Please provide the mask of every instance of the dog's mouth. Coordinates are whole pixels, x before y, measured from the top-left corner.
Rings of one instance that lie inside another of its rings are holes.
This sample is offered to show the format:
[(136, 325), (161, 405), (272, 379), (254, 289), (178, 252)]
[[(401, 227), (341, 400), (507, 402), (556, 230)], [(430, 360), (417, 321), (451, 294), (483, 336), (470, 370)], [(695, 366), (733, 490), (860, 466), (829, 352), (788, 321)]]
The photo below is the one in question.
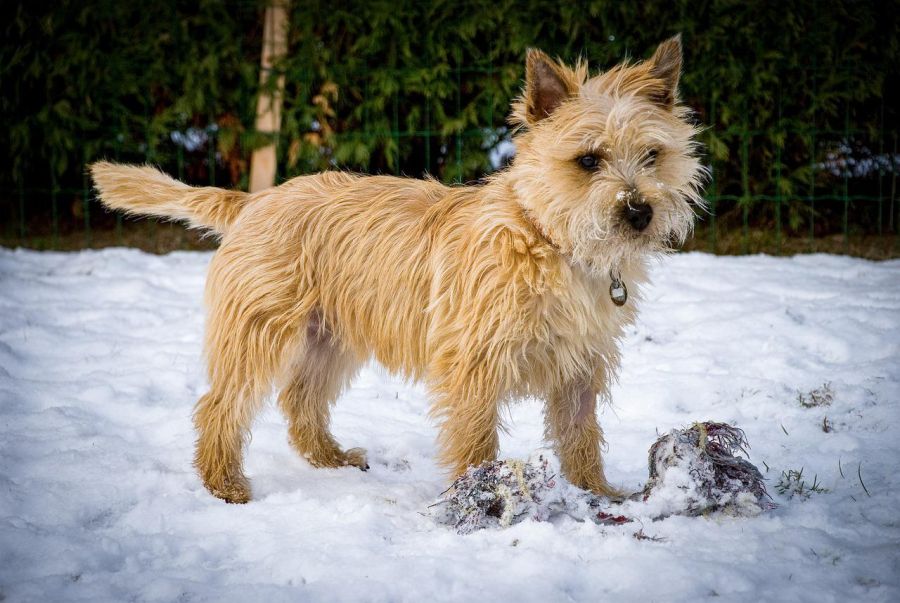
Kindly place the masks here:
[(678, 248), (683, 244), (692, 229), (692, 219), (693, 211), (687, 203), (680, 204), (678, 199), (651, 199), (642, 197), (636, 202), (629, 201), (621, 206), (615, 228), (617, 237), (635, 247), (655, 251), (666, 251)]
[(678, 233), (674, 231), (669, 231), (661, 238), (659, 243), (664, 250), (675, 250), (681, 247), (684, 243), (684, 238)]
[(655, 241), (661, 239), (655, 228), (650, 226), (640, 229), (636, 228), (626, 220), (621, 220), (616, 224), (615, 233), (619, 239), (636, 244), (651, 244)]
[(642, 255), (659, 253), (665, 254), (678, 249), (683, 245), (685, 236), (676, 230), (664, 228), (656, 229), (650, 228), (640, 231), (636, 230), (628, 224), (618, 224), (615, 230), (615, 236), (620, 242), (619, 252), (625, 256)]

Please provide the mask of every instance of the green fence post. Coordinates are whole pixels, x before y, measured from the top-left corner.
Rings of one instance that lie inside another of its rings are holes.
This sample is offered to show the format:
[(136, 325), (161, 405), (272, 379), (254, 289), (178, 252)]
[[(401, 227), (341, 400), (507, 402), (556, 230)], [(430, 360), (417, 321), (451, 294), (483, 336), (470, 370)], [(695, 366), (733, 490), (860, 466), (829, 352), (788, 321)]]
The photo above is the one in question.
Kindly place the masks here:
[[(458, 124), (457, 131), (455, 136), (456, 158), (456, 163), (457, 175), (456, 179), (457, 183), (462, 183), (462, 131), (461, 133), (462, 124)], [(458, 119), (461, 115), (461, 58), (459, 48), (456, 48), (456, 113)]]
[(55, 157), (52, 157), (50, 168), (51, 178), (51, 199), (52, 227), (51, 248), (55, 250), (57, 249), (59, 233), (58, 231), (59, 223), (57, 201), (58, 191), (59, 193), (57, 178), (55, 170)]
[(210, 186), (215, 186), (216, 176), (216, 151), (215, 147), (216, 139), (215, 140), (216, 132), (216, 124), (212, 115), (209, 115), (209, 124), (207, 128), (208, 158), (208, 163), (209, 167), (208, 172)]
[(809, 186), (810, 219), (809, 242), (809, 249), (811, 252), (815, 250), (815, 245), (814, 241), (815, 233), (814, 229), (815, 215), (815, 162), (816, 152), (815, 148), (816, 142), (815, 102), (816, 96), (816, 58), (814, 55), (813, 60), (813, 70), (812, 74), (813, 82), (813, 87), (812, 104), (813, 112), (811, 118), (811, 126), (809, 138), (810, 167)]
[(488, 126), (491, 130), (491, 134), (494, 135), (494, 118), (493, 114), (494, 102), (494, 93), (493, 58), (492, 56), (493, 52), (493, 45), (492, 40), (489, 44), (488, 65), (488, 84), (489, 96), (488, 100), (489, 104), (488, 119)]
[[(878, 212), (877, 225), (879, 237), (883, 235), (883, 189), (884, 171), (883, 162), (879, 166), (878, 193)], [(884, 160), (884, 139), (885, 135), (884, 130), (884, 91), (882, 91), (880, 118), (879, 156), (880, 159)]]
[[(716, 254), (717, 221), (716, 208), (718, 197), (717, 183), (715, 175), (714, 163), (715, 158), (712, 153), (710, 156), (710, 185), (712, 189), (712, 194), (709, 198), (710, 227), (709, 232), (709, 245), (711, 253)], [(716, 124), (716, 112), (715, 114), (716, 105), (715, 96), (713, 95), (710, 102), (710, 126), (714, 131)]]
[[(394, 162), (393, 170), (395, 175), (400, 175), (400, 153), (399, 112), (399, 85), (394, 93), (393, 98), (392, 137), (394, 144)], [(397, 78), (398, 75), (395, 69), (395, 73), (394, 77)]]
[[(123, 243), (123, 218), (121, 212), (116, 212), (115, 217), (116, 222), (115, 233), (116, 244), (120, 247)], [(124, 137), (124, 133), (117, 133), (114, 152), (116, 163), (120, 163), (121, 147), (122, 141)]]
[(786, 135), (783, 130), (782, 113), (782, 100), (781, 89), (779, 85), (778, 96), (778, 127), (779, 141), (776, 147), (776, 157), (775, 161), (776, 173), (775, 209), (776, 231), (776, 255), (781, 255), (782, 247), (782, 210), (781, 179), (781, 154)]
[[(145, 163), (150, 164), (154, 158), (154, 154), (151, 143), (152, 139), (152, 133), (150, 113), (150, 97), (149, 92), (145, 98), (144, 132), (145, 144)], [(154, 251), (159, 251), (159, 219), (153, 217), (152, 222), (152, 246)]]
[(431, 82), (429, 78), (429, 82), (426, 84), (425, 105), (425, 170), (426, 174), (431, 174), (431, 151), (430, 146), (431, 128), (430, 117), (431, 95)]
[(90, 220), (90, 211), (91, 189), (88, 174), (88, 154), (85, 146), (83, 149), (83, 166), (82, 170), (83, 182), (83, 195), (84, 233), (85, 248), (90, 248), (92, 243), (92, 236)]
[(19, 243), (20, 245), (24, 244), (26, 236), (25, 201), (24, 170), (19, 172), (18, 185), (19, 209)]
[[(494, 86), (493, 63), (493, 41), (489, 42), (488, 59), (488, 70), (487, 74), (488, 98), (488, 128), (490, 132), (489, 136), (495, 141), (495, 148), (501, 142), (497, 131), (494, 127), (494, 116), (493, 112), (494, 106)], [(494, 169), (493, 165), (490, 165), (489, 168), (492, 172)]]
[[(890, 216), (890, 230), (896, 234), (895, 209), (896, 184), (897, 172), (897, 166), (894, 164), (892, 172), (891, 198), (890, 209), (891, 209)], [(897, 144), (898, 140), (898, 136), (896, 132), (894, 134), (894, 145), (892, 161), (896, 159), (898, 155), (898, 148)], [(900, 237), (895, 237), (895, 242), (900, 243)]]
[[(844, 251), (846, 254), (849, 249), (849, 169), (845, 169), (843, 180), (843, 202), (844, 206), (843, 219)], [(849, 121), (849, 98), (846, 103), (845, 112), (845, 129), (844, 136), (849, 149), (850, 144)]]
[(424, 64), (427, 69), (427, 76), (424, 81), (425, 85), (424, 89), (425, 107), (424, 128), (425, 174), (432, 174), (431, 165), (431, 144), (430, 140), (431, 136), (431, 126), (430, 115), (432, 99), (433, 67), (430, 51), (430, 47), (427, 47), (424, 59)]
[[(363, 111), (363, 137), (370, 150), (373, 136), (370, 130), (369, 121), (370, 84), (371, 77), (371, 73), (368, 68), (368, 64), (365, 62), (365, 77), (364, 88)], [(365, 172), (369, 172), (370, 162), (370, 155), (367, 151), (364, 169)]]
[(180, 181), (184, 181), (184, 152), (183, 143), (178, 143), (176, 152), (177, 170), (178, 178)]
[(741, 246), (743, 255), (749, 253), (749, 208), (751, 200), (749, 181), (749, 140), (750, 136), (748, 123), (745, 120), (742, 136), (742, 172), (741, 176), (742, 182), (742, 197), (741, 201), (742, 207), (742, 241)]

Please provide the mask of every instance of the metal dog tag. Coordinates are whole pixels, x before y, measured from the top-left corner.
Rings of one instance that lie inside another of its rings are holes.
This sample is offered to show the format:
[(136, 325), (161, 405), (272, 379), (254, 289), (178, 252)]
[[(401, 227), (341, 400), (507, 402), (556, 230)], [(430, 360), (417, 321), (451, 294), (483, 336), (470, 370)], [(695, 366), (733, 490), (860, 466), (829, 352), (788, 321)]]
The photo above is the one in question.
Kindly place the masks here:
[(609, 290), (609, 294), (611, 299), (616, 306), (622, 306), (626, 303), (628, 296), (627, 288), (624, 283), (618, 277), (611, 274), (612, 281)]

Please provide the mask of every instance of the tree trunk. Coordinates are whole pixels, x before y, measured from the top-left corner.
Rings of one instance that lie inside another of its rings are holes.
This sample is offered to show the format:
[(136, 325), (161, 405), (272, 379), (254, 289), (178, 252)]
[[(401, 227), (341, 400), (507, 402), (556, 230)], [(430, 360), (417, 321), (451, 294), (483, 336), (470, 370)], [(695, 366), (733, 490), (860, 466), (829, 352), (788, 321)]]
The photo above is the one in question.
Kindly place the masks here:
[(256, 115), (256, 131), (272, 136), (273, 140), (271, 144), (254, 150), (251, 160), (249, 192), (255, 192), (273, 186), (275, 182), (277, 161), (275, 140), (280, 130), (282, 101), (285, 79), (283, 74), (278, 74), (274, 87), (269, 91), (265, 90), (271, 86), (269, 79), (273, 73), (273, 66), (287, 54), (287, 44), (289, 0), (272, 0), (271, 4), (266, 8), (263, 38), (260, 78), (260, 87), (263, 91), (259, 96)]

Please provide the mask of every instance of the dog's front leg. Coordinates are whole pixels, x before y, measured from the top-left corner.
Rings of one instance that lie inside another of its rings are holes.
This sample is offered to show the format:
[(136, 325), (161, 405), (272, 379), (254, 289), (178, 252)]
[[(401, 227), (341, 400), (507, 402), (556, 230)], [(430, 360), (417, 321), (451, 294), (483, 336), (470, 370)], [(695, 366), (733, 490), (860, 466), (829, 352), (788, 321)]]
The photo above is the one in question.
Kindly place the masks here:
[(617, 497), (621, 494), (608, 483), (605, 477), (601, 453), (601, 447), (604, 443), (602, 431), (598, 423), (596, 414), (597, 388), (584, 379), (563, 384), (555, 391), (548, 394), (545, 412), (545, 437), (553, 443), (560, 458), (563, 472), (568, 480), (578, 486), (604, 496)]
[(439, 462), (451, 470), (454, 477), (464, 473), (469, 466), (478, 466), (484, 461), (496, 459), (499, 448), (498, 430), (499, 426), (499, 394), (496, 387), (496, 380), (491, 380), (483, 370), (475, 370), (445, 382), (433, 392), (437, 398), (431, 414), (443, 418), (439, 439), (441, 449)]

